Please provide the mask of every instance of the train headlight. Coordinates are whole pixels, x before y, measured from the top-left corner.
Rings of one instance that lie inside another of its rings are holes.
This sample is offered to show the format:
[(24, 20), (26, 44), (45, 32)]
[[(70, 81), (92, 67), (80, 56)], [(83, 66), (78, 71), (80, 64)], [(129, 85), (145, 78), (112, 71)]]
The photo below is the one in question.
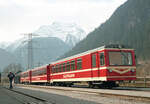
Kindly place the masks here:
[(131, 69), (131, 72), (135, 72), (135, 69)]
[(109, 69), (109, 72), (112, 72), (112, 69)]

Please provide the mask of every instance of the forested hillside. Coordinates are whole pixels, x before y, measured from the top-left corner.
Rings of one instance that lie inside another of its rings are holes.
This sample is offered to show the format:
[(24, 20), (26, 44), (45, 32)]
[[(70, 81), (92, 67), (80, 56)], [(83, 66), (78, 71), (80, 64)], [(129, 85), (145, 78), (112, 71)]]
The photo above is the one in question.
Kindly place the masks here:
[(64, 57), (66, 57), (75, 54), (104, 45), (105, 44), (114, 43), (118, 43), (130, 46), (136, 50), (137, 56), (140, 59), (145, 60), (150, 58), (150, 53), (149, 55), (150, 49), (150, 5), (150, 0), (129, 0), (126, 2), (117, 9), (113, 14), (106, 22), (102, 24), (92, 32), (88, 34), (88, 35), (84, 40), (79, 43), (69, 52), (64, 55)]

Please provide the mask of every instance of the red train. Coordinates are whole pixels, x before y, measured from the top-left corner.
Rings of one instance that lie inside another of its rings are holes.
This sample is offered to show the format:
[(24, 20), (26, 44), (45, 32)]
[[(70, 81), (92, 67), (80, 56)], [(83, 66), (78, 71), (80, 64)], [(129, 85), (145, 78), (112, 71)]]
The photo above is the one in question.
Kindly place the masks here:
[(94, 87), (96, 85), (103, 87), (115, 87), (116, 85), (116, 81), (124, 81), (126, 80), (131, 81), (136, 79), (136, 67), (135, 54), (133, 49), (126, 48), (120, 45), (106, 45), (108, 46), (103, 46), (95, 49), (84, 52), (70, 57), (56, 61), (44, 66), (35, 68), (21, 73), (20, 83), (48, 83), (52, 85), (70, 86), (78, 82), (86, 82), (88, 83), (90, 87)]

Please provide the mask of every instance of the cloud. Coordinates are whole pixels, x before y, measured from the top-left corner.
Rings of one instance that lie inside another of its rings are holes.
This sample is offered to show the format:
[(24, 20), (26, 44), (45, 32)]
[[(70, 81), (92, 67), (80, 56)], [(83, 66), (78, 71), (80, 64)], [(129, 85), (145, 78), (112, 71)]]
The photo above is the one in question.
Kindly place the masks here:
[(6, 39), (10, 33), (13, 38), (10, 39), (14, 39), (17, 38), (20, 33), (25, 33), (34, 31), (42, 25), (49, 24), (53, 22), (54, 21), (71, 21), (76, 23), (83, 27), (86, 31), (86, 32), (90, 32), (91, 31), (96, 27), (98, 26), (107, 19), (109, 18), (116, 8), (126, 0), (0, 0), (0, 34), (5, 34), (6, 37), (1, 37), (1, 39)]
[(113, 0), (44, 0), (51, 3), (56, 3), (60, 2), (58, 3), (63, 2), (73, 2), (71, 3), (78, 2), (78, 3), (81, 2), (91, 2), (89, 3), (94, 2), (102, 2), (100, 3), (105, 2), (113, 2)]

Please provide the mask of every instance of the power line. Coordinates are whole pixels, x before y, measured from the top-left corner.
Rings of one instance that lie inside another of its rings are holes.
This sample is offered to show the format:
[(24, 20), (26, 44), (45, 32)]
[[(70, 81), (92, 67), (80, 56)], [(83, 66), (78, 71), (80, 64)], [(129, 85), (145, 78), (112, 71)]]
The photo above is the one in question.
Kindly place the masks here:
[(34, 63), (33, 60), (34, 62), (33, 57), (33, 44), (32, 37), (34, 36), (38, 36), (38, 35), (31, 33), (27, 33), (29, 34), (23, 34), (28, 36), (28, 41), (27, 39), (28, 44), (27, 51), (28, 49), (27, 55), (28, 53), (28, 62), (26, 63), (28, 63), (27, 67), (28, 69), (32, 69), (34, 67)]

